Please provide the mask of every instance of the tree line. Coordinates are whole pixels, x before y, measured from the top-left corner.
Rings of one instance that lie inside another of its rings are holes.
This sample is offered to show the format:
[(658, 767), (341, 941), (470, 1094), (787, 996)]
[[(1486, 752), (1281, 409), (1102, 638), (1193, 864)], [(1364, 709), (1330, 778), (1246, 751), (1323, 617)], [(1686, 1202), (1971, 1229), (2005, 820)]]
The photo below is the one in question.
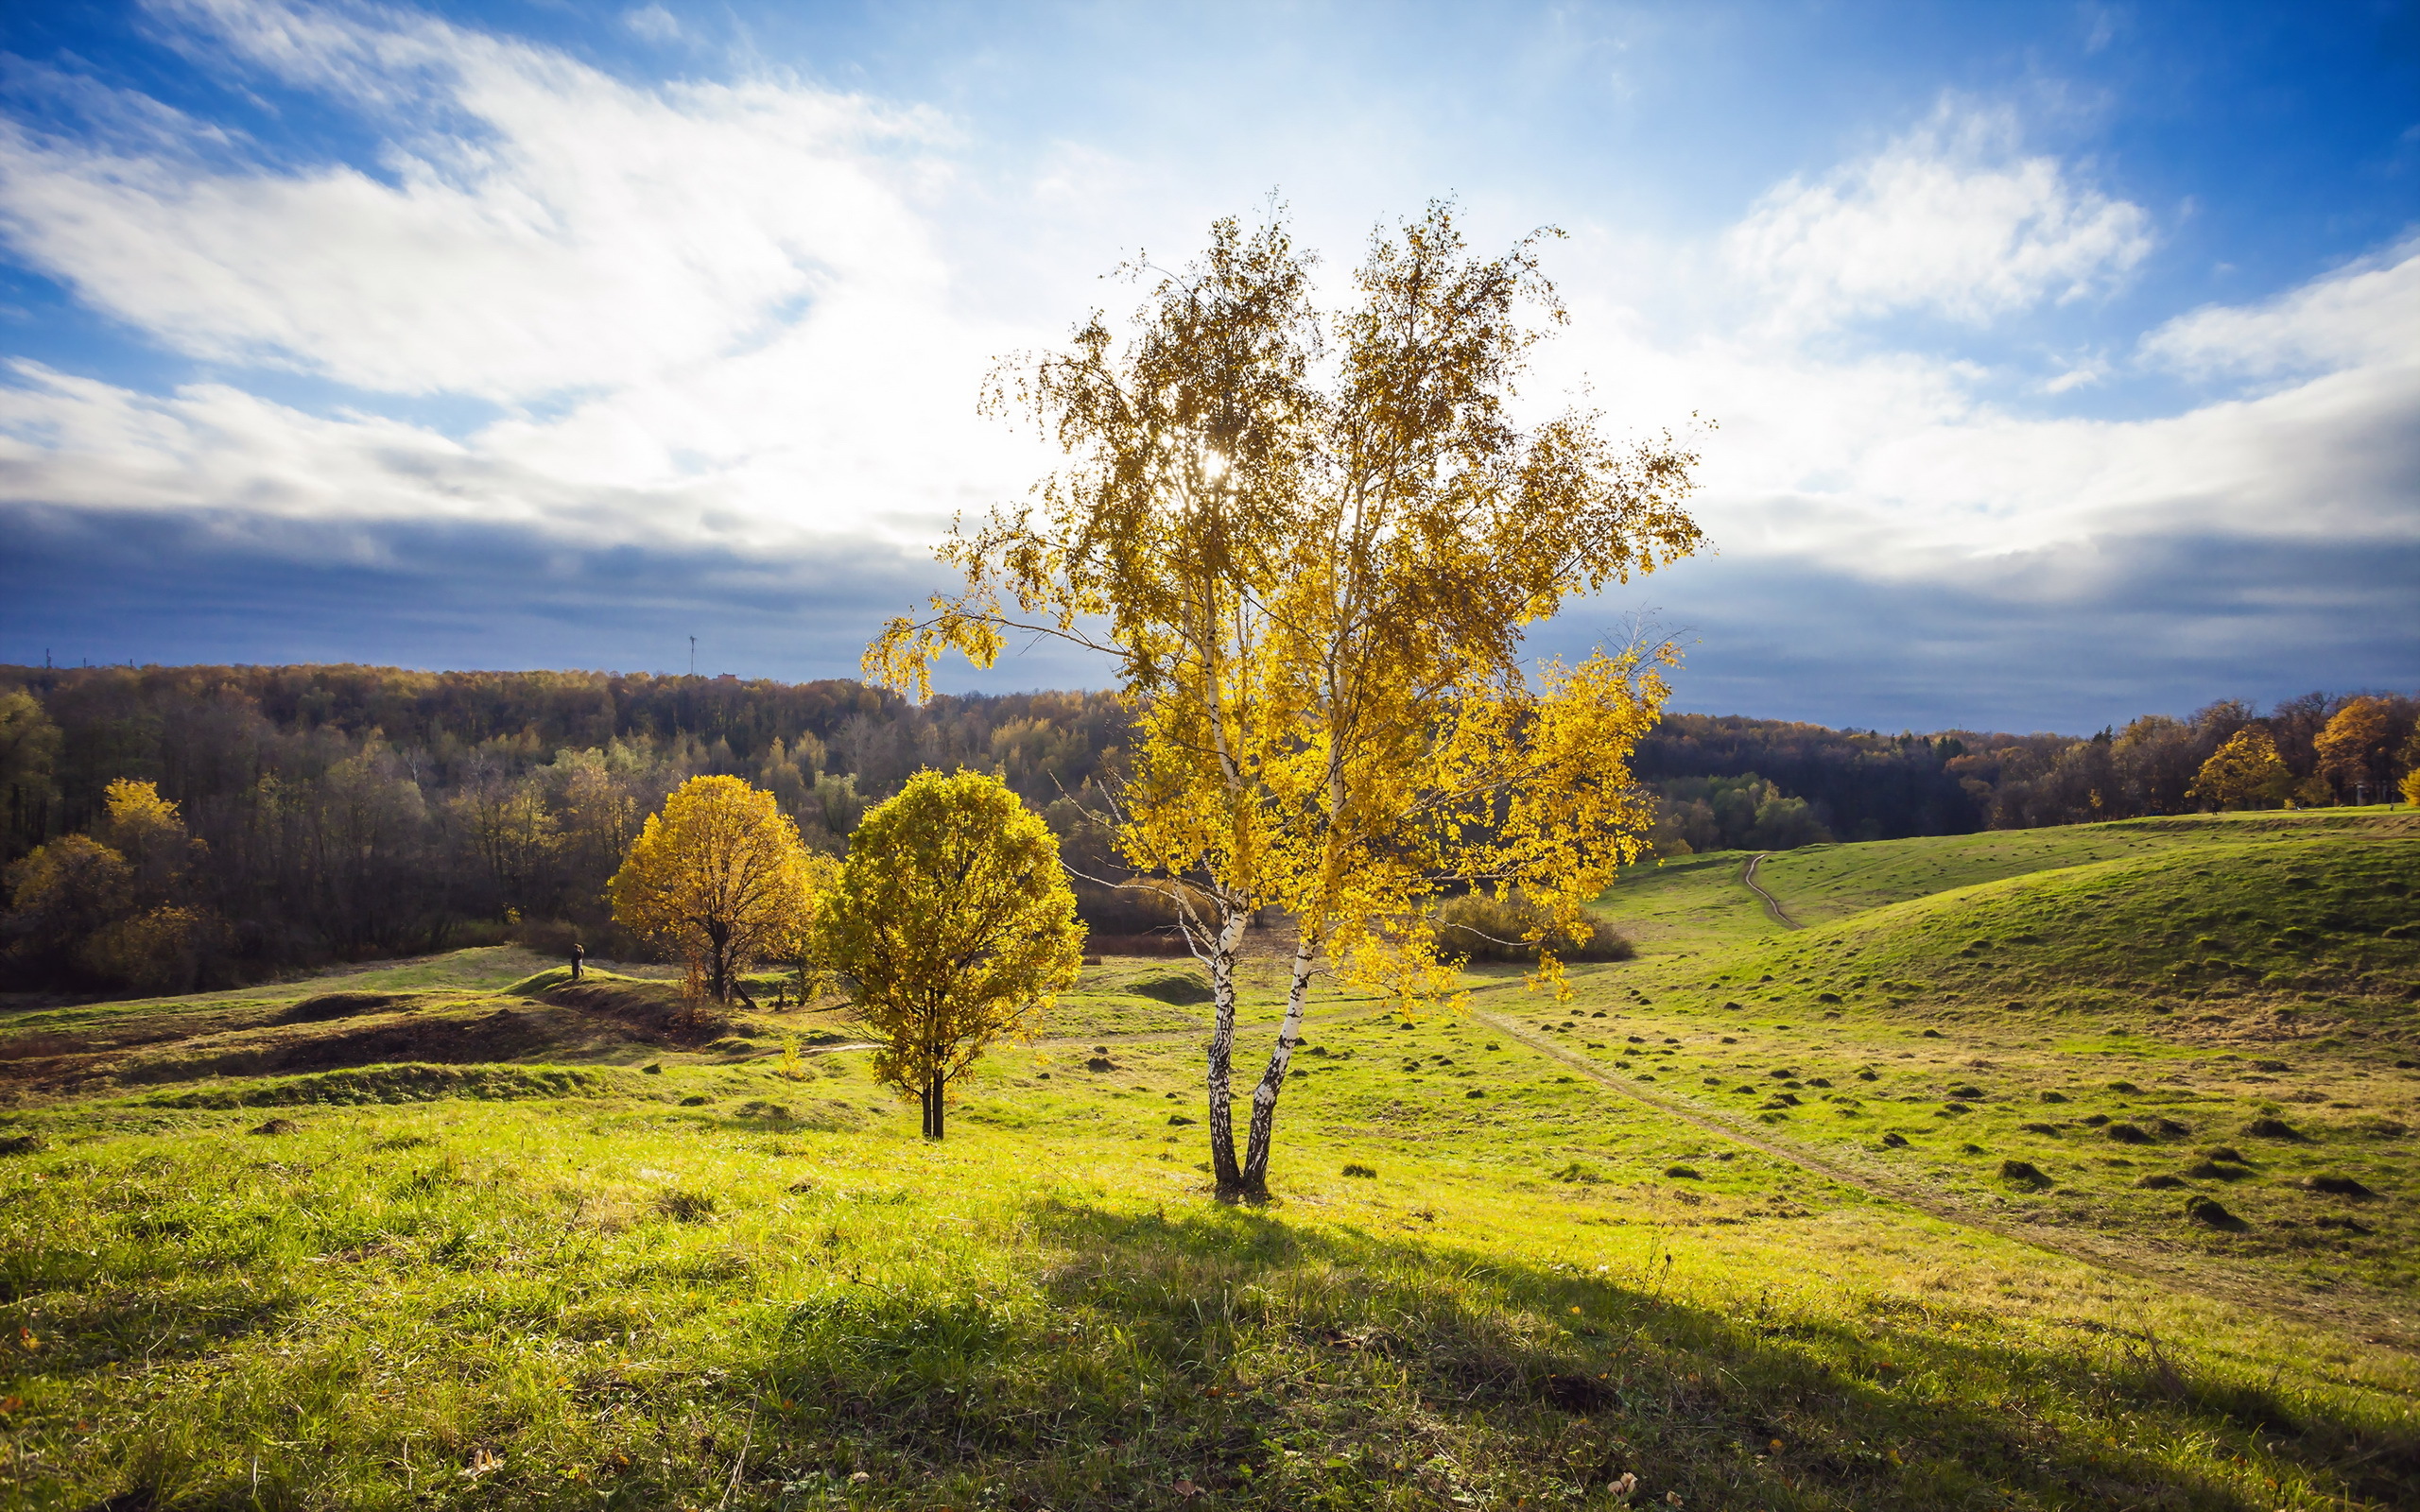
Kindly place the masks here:
[[(1726, 849), (1779, 849), (1828, 840), (1868, 840), (2049, 826), (2227, 808), (2394, 801), (2420, 762), (2419, 700), (2400, 694), (2314, 694), (2279, 702), (2265, 713), (2245, 699), (2220, 699), (2183, 718), (2151, 713), (2088, 736), (1955, 730), (1898, 734), (1732, 716), (1671, 713), (1638, 746), (1636, 774), (1659, 795), (1656, 837), (1662, 854)], [(2266, 742), (2273, 759), (2250, 790), (2196, 785), (2211, 761), (2238, 738)]]
[[(637, 949), (613, 926), (603, 886), (663, 797), (695, 775), (738, 776), (770, 794), (813, 850), (837, 855), (867, 809), (922, 768), (989, 770), (1049, 820), (1066, 853), (1090, 927), (1132, 943), (1173, 921), (1167, 903), (1097, 882), (1124, 874), (1098, 801), (1125, 774), (1135, 733), (1131, 705), (1113, 692), (934, 696), (921, 705), (850, 679), (805, 683), (578, 672), (434, 673), (352, 666), (0, 668), (0, 865), (69, 835), (118, 833), (133, 821), (111, 816), (112, 783), (147, 782), (182, 825), (178, 866), (165, 869), (154, 846), (136, 891), (97, 885), (16, 900), (0, 925), (0, 968), (16, 987), (175, 988), (241, 980), (319, 963), (493, 942), (516, 933), (546, 945), (577, 929), (606, 951)], [(2088, 737), (1959, 730), (1898, 735), (1779, 721), (1668, 713), (1634, 747), (1634, 776), (1652, 799), (1650, 835), (1658, 854), (2063, 824), (2232, 806), (2311, 806), (2390, 798), (2420, 764), (2412, 697), (2312, 694), (2261, 711), (2242, 700), (2217, 701), (2185, 719), (2152, 714)], [(2204, 766), (2246, 733), (2266, 739), (2273, 759), (2235, 793), (2195, 791)], [(101, 929), (164, 907), (205, 923), (94, 945)]]
[[(837, 855), (867, 808), (925, 767), (994, 771), (1037, 809), (1062, 804), (1058, 821), (1078, 862), (1105, 860), (1105, 840), (1074, 811), (1120, 763), (1129, 719), (1112, 694), (1046, 694), (933, 699), (920, 707), (852, 679), (806, 683), (593, 673), (424, 673), (385, 667), (0, 668), (0, 864), (12, 865), (11, 907), (0, 922), (0, 970), (17, 987), (169, 990), (248, 979), (329, 961), (417, 953), (524, 936), (548, 945), (579, 929), (604, 950), (639, 948), (612, 923), (603, 886), (662, 799), (695, 775), (736, 776), (769, 793), (813, 850)], [(112, 811), (112, 783), (147, 782), (189, 840), (178, 868), (143, 896), (23, 874), (29, 853), (74, 834), (101, 839), (124, 827)], [(151, 960), (92, 944), (97, 931), (125, 914), (164, 908), (199, 924)], [(1101, 928), (1137, 932), (1166, 920), (1144, 901), (1097, 888), (1094, 913)]]

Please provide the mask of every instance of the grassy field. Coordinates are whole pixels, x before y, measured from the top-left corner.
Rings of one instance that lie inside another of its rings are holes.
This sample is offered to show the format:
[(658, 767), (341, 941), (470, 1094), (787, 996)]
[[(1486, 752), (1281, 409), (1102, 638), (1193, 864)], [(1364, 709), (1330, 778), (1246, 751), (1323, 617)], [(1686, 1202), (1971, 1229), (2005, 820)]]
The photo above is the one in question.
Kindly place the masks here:
[[(1, 1499), (38, 1507), (1003, 1507), (2384, 1508), (2420, 1503), (2413, 1139), (2420, 1113), (2420, 829), (2408, 815), (2334, 813), (1832, 846), (1769, 858), (1757, 877), (1806, 929), (1784, 929), (1737, 881), (1743, 855), (1698, 858), (1625, 879), (1602, 905), (1641, 940), (1638, 960), (1576, 969), (1569, 1003), (1525, 996), (1511, 972), (1475, 973), (1474, 1012), (1404, 1023), (1371, 998), (1322, 995), (1283, 1106), (1275, 1202), (1241, 1211), (1210, 1200), (1199, 1128), (1200, 982), (1169, 962), (1115, 960), (1091, 970), (1039, 1042), (995, 1055), (936, 1147), (866, 1076), (843, 1014), (789, 1010), (687, 1023), (667, 983), (616, 971), (575, 988), (517, 951), (475, 951), (268, 989), (20, 1014), (0, 1028)], [(1244, 1064), (1273, 1033), (1274, 976), (1253, 982)]]

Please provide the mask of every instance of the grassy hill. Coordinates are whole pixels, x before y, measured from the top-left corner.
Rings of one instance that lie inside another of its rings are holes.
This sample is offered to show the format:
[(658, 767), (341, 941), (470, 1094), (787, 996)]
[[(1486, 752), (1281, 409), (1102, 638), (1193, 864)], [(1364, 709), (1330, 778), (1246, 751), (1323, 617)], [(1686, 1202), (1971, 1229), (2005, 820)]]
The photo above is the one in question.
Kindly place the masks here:
[[(1086, 1507), (2394, 1507), (2420, 1500), (2413, 1136), (2420, 1115), (2420, 827), (2409, 815), (2341, 814), (2104, 826), (1823, 848), (1770, 857), (1756, 877), (1802, 929), (1772, 920), (1727, 855), (1641, 871), (1603, 902), (1642, 942), (1638, 960), (1576, 969), (1570, 1002), (1525, 996), (1511, 972), (1474, 973), (1474, 1012), (1403, 1023), (1367, 997), (1322, 995), (1283, 1106), (1276, 1202), (1254, 1211), (1210, 1202), (1199, 1142), (1199, 986), (1182, 966), (1119, 959), (1091, 970), (1039, 1043), (995, 1055), (938, 1148), (866, 1076), (844, 1017), (828, 1010), (685, 1017), (666, 982), (617, 969), (574, 988), (520, 952), (492, 949), (246, 992), (27, 1013), (0, 1023), (1, 1493), (26, 1506)], [(1275, 973), (1254, 978), (1243, 1064), (1272, 1034)]]

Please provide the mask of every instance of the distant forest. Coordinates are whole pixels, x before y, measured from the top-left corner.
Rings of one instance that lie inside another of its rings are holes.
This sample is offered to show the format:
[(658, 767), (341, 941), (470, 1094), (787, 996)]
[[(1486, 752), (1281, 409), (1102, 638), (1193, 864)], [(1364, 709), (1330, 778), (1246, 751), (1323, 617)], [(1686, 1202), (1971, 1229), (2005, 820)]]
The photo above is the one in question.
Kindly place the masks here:
[[(618, 954), (599, 895), (631, 838), (666, 793), (694, 774), (739, 775), (772, 792), (813, 847), (838, 851), (864, 810), (923, 766), (994, 771), (1048, 817), (1081, 870), (1114, 872), (1106, 834), (1083, 816), (1089, 799), (1120, 769), (1129, 714), (1114, 694), (1059, 693), (940, 696), (918, 708), (863, 684), (566, 672), (428, 673), (358, 666), (0, 668), (0, 863), (10, 864), (0, 958), (15, 987), (178, 989), (313, 965), (518, 937), (551, 949), (578, 933)], [(1894, 735), (1776, 721), (1676, 713), (1641, 745), (1634, 771), (1659, 796), (1654, 845), (1661, 854), (2028, 827), (2184, 811), (2199, 767), (2238, 730), (2266, 729), (2307, 805), (2377, 796), (2416, 760), (2413, 699), (2373, 696), (2360, 708), (2377, 748), (2360, 769), (2320, 759), (2321, 734), (2352, 699), (2315, 693), (2262, 713), (2244, 702), (2219, 702), (2184, 720), (2152, 714), (2088, 738), (1966, 731)], [(1079, 887), (1095, 929), (1132, 934), (1161, 922), (1130, 894)]]

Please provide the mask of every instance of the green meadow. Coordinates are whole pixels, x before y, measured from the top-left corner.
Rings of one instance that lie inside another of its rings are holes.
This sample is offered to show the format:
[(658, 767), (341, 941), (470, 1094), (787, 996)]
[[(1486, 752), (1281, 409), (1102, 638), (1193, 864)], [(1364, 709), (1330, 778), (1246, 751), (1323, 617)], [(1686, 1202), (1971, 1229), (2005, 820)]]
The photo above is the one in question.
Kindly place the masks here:
[[(509, 947), (237, 991), (12, 1014), (0, 1042), (0, 1500), (63, 1508), (564, 1507), (2386, 1508), (2420, 1505), (2420, 816), (2342, 811), (2126, 823), (1803, 849), (1760, 862), (1785, 923), (1742, 884), (1739, 853), (1635, 868), (1599, 904), (1641, 947), (1636, 960), (1574, 968), (1567, 1001), (1526, 993), (1514, 970), (1474, 971), (1470, 1012), (1404, 1019), (1366, 994), (1323, 992), (1282, 1102), (1273, 1202), (1239, 1209), (1212, 1200), (1201, 1134), (1201, 981), (1185, 963), (1114, 958), (1088, 971), (1036, 1042), (995, 1052), (936, 1146), (869, 1076), (843, 1011), (774, 1007), (691, 1021), (662, 972), (614, 967), (580, 984)], [(1239, 1062), (1254, 1072), (1273, 1035), (1280, 977), (1254, 971)]]

